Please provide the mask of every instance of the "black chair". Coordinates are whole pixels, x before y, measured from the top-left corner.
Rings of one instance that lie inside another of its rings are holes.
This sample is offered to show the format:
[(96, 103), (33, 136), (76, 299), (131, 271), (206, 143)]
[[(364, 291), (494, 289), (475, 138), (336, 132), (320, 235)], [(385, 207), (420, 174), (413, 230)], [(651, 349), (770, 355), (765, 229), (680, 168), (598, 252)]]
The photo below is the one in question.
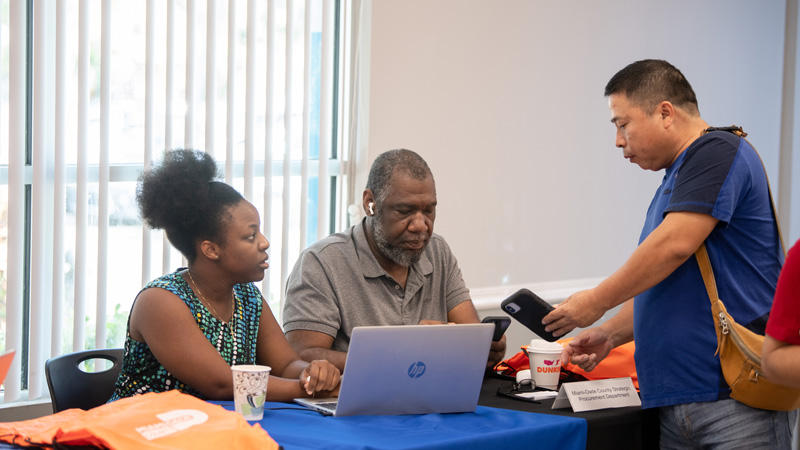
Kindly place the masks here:
[[(123, 354), (123, 349), (119, 348), (80, 351), (48, 359), (45, 365), (45, 374), (51, 397), (54, 413), (73, 408), (78, 408), (86, 410), (106, 403), (113, 393), (116, 381), (121, 370)], [(97, 372), (86, 372), (81, 369), (80, 364), (88, 360), (97, 360), (98, 364), (105, 360), (111, 361), (112, 365), (108, 370)]]

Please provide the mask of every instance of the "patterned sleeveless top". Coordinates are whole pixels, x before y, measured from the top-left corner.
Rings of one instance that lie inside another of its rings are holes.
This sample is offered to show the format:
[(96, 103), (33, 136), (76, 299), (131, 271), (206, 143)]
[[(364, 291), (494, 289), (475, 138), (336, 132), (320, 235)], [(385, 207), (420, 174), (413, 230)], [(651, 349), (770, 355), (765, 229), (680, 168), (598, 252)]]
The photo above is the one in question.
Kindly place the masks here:
[[(211, 314), (204, 304), (197, 298), (181, 274), (184, 268), (156, 279), (145, 286), (142, 290), (153, 288), (164, 289), (176, 295), (187, 305), (204, 335), (229, 365), (256, 363), (256, 344), (262, 307), (262, 294), (253, 283), (235, 285), (235, 319), (231, 320), (236, 338), (234, 342), (229, 328)], [(207, 398), (192, 387), (183, 383), (166, 370), (154, 356), (146, 343), (136, 341), (130, 337), (130, 316), (129, 318), (121, 372), (116, 383), (115, 390), (109, 402), (148, 392), (162, 392), (175, 389), (202, 399)]]

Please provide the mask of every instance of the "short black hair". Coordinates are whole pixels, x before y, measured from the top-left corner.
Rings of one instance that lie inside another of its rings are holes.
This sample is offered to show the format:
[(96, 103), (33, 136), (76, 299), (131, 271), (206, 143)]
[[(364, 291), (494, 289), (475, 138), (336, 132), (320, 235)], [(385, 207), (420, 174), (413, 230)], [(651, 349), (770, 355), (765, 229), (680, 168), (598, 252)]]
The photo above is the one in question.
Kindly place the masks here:
[(175, 149), (164, 152), (162, 160), (141, 174), (137, 186), (136, 197), (142, 219), (149, 226), (155, 229), (164, 229), (170, 242), (192, 263), (197, 257), (196, 243), (205, 240), (220, 243), (224, 228), (224, 222), (229, 214), (229, 209), (244, 199), (239, 192), (223, 182), (217, 181), (217, 165), (213, 158), (203, 151), (186, 149)]
[(693, 115), (699, 115), (699, 110), (696, 95), (687, 79), (676, 67), (664, 60), (647, 59), (633, 62), (618, 72), (610, 79), (605, 88), (605, 97), (615, 94), (624, 94), (631, 103), (647, 112), (651, 112), (663, 101), (667, 101)]
[(418, 180), (424, 180), (429, 176), (433, 178), (432, 172), (423, 158), (415, 152), (407, 149), (397, 149), (384, 152), (379, 155), (373, 163), (369, 173), (366, 188), (371, 190), (379, 207), (382, 204), (388, 194), (392, 179), (393, 173), (402, 173)]

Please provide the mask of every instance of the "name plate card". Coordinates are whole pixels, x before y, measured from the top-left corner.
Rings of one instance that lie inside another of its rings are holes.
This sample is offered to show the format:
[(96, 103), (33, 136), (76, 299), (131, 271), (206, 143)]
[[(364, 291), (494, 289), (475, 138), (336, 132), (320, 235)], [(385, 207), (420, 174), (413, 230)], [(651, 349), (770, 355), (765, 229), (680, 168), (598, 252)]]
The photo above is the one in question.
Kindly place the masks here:
[(641, 406), (641, 401), (630, 377), (578, 382), (563, 383), (553, 404), (552, 409), (566, 408), (571, 406), (574, 412), (578, 412), (620, 407)]

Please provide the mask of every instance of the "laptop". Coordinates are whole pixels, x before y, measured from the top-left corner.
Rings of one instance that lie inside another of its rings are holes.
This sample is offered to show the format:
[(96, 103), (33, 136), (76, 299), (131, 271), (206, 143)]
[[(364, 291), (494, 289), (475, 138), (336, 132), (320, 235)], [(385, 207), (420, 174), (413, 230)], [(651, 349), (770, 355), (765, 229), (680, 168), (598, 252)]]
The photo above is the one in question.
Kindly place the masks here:
[(7, 375), (13, 360), (15, 354), (15, 350), (10, 350), (0, 356), (0, 385), (2, 385)]
[(490, 348), (494, 325), (489, 323), (475, 324), (420, 325), (354, 327), (338, 398), (297, 398), (295, 402), (328, 415), (339, 416), (366, 415), (388, 415), (475, 412)]

